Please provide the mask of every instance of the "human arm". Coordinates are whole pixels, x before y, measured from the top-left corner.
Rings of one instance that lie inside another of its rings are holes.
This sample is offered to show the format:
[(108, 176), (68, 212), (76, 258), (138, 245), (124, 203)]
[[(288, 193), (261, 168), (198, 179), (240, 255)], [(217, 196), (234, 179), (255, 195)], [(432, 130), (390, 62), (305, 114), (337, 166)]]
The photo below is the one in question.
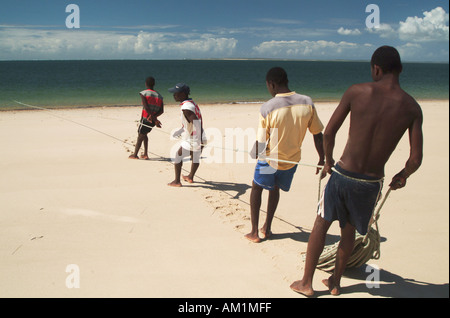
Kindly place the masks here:
[(420, 168), (423, 158), (423, 130), (422, 132), (423, 116), (421, 110), (420, 112), (413, 122), (409, 129), (410, 149), (410, 156), (403, 170), (393, 177), (390, 187), (392, 190), (396, 190), (406, 187), (407, 179)]
[(265, 143), (262, 143), (258, 141), (256, 141), (251, 151), (250, 150), (250, 155), (252, 159), (257, 159), (265, 152), (266, 148), (267, 148)]
[(265, 157), (267, 156), (268, 141), (270, 140), (270, 128), (267, 128), (267, 123), (266, 118), (260, 115), (259, 120), (257, 132), (256, 140), (253, 147), (250, 152), (250, 155), (252, 159), (259, 159), (260, 156)]
[(162, 104), (160, 109), (156, 114), (151, 116), (152, 121), (158, 128), (162, 128), (162, 124), (161, 121), (158, 120), (158, 117), (162, 115), (164, 112), (164, 104)]
[(177, 130), (172, 132), (172, 137), (175, 138), (179, 138), (182, 134), (184, 131), (184, 127), (181, 127), (181, 128)]
[[(318, 167), (319, 166), (323, 166), (325, 162), (325, 156), (323, 142), (323, 133), (320, 133), (313, 136), (314, 138), (315, 147), (318, 153), (319, 157)], [(320, 174), (319, 173), (321, 169), (317, 167), (316, 174)]]
[(351, 108), (352, 90), (351, 87), (344, 95), (340, 103), (333, 114), (325, 130), (323, 138), (323, 144), (325, 159), (325, 163), (322, 175), (322, 177), (325, 177), (327, 173), (330, 174), (332, 173), (332, 168), (334, 167), (335, 161), (333, 157), (333, 152), (335, 145), (336, 134), (341, 127), (346, 118), (350, 112)]
[(153, 114), (151, 111), (146, 98), (141, 93), (141, 96), (142, 104), (144, 108), (148, 115), (147, 120), (155, 124), (157, 126), (155, 127), (161, 128), (162, 126), (161, 122), (156, 118), (161, 115), (163, 113), (163, 109), (161, 113), (159, 111), (157, 114)]
[(161, 106), (160, 110), (155, 114), (155, 117), (157, 117), (161, 116), (164, 112), (164, 103), (162, 103)]
[(192, 123), (193, 125), (194, 130), (190, 132), (198, 139), (197, 142), (202, 145), (202, 138), (203, 132), (202, 121), (198, 119), (197, 115), (192, 111), (187, 109), (183, 109), (183, 115), (190, 124)]
[(183, 114), (188, 122), (191, 123), (195, 122), (194, 121), (198, 119), (194, 112), (193, 112), (189, 110), (183, 110)]
[(147, 113), (148, 114), (150, 115), (151, 113), (146, 97), (144, 95), (140, 94), (142, 103), (144, 109)]

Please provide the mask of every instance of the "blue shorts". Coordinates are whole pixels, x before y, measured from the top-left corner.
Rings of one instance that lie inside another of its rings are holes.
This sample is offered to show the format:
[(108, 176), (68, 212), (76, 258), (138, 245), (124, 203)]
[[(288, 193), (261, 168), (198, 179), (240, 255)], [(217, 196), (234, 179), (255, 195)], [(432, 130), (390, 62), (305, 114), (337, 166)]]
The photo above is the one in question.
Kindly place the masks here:
[(362, 235), (367, 235), (369, 223), (380, 196), (383, 185), (383, 180), (355, 173), (349, 172), (336, 165), (335, 170), (337, 171), (333, 172), (325, 188), (319, 207), (318, 213), (326, 220), (330, 222), (338, 220), (341, 228), (344, 228), (348, 221)]
[(290, 190), (294, 175), (297, 169), (297, 164), (292, 169), (288, 170), (277, 170), (270, 166), (267, 162), (263, 161), (258, 161), (257, 165), (255, 169), (254, 180), (255, 183), (264, 189), (271, 191), (277, 187), (286, 192)]

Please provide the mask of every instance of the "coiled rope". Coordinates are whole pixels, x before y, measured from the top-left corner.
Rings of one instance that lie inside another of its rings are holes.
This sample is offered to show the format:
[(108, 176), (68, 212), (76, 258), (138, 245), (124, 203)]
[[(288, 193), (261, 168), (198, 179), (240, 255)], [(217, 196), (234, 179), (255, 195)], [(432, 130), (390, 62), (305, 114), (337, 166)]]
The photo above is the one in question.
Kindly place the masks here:
[[(372, 259), (378, 260), (381, 256), (380, 243), (380, 236), (378, 224), (381, 210), (388, 198), (392, 190), (391, 187), (387, 192), (384, 198), (377, 208), (376, 212), (375, 212), (369, 225), (369, 230), (367, 234), (363, 236), (358, 233), (356, 233), (354, 245), (354, 249), (347, 264), (347, 268), (354, 268), (362, 266)], [(317, 268), (327, 272), (332, 272), (335, 268), (336, 258), (339, 242), (335, 243), (335, 244), (325, 247), (319, 259)], [(304, 254), (302, 258), (306, 258), (306, 254)], [(375, 228), (371, 227), (375, 224)]]

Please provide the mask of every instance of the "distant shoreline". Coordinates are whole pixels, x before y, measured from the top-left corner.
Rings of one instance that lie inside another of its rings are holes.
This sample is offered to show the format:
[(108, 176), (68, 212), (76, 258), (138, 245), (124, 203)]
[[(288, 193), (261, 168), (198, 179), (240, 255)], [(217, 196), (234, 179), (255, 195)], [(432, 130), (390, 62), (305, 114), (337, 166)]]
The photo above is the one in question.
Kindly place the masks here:
[[(92, 61), (96, 62), (105, 61), (111, 62), (112, 61), (265, 61), (298, 62), (322, 62), (355, 63), (370, 63), (370, 60), (331, 60), (309, 59), (287, 59), (265, 58), (222, 58), (200, 59), (188, 58), (190, 59), (66, 59), (43, 59), (21, 60), (0, 60), (0, 62), (67, 62)], [(403, 61), (403, 64), (449, 64), (449, 61)]]

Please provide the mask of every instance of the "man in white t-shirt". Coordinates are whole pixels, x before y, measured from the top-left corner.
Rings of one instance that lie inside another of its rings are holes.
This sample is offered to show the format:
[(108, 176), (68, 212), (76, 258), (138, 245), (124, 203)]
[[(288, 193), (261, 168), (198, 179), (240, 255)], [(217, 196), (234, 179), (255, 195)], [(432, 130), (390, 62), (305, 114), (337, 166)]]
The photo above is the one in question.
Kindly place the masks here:
[(192, 162), (190, 174), (186, 176), (182, 176), (184, 181), (191, 183), (193, 183), (195, 174), (200, 164), (200, 158), (201, 152), (206, 142), (203, 127), (202, 117), (200, 109), (196, 103), (189, 97), (190, 93), (190, 89), (188, 85), (181, 83), (168, 90), (173, 94), (175, 101), (180, 102), (182, 128), (173, 134), (174, 137), (182, 137), (181, 146), (177, 152), (174, 160), (175, 170), (175, 180), (168, 184), (169, 186), (176, 187), (181, 187), (181, 174), (183, 159), (184, 158), (190, 155)]

